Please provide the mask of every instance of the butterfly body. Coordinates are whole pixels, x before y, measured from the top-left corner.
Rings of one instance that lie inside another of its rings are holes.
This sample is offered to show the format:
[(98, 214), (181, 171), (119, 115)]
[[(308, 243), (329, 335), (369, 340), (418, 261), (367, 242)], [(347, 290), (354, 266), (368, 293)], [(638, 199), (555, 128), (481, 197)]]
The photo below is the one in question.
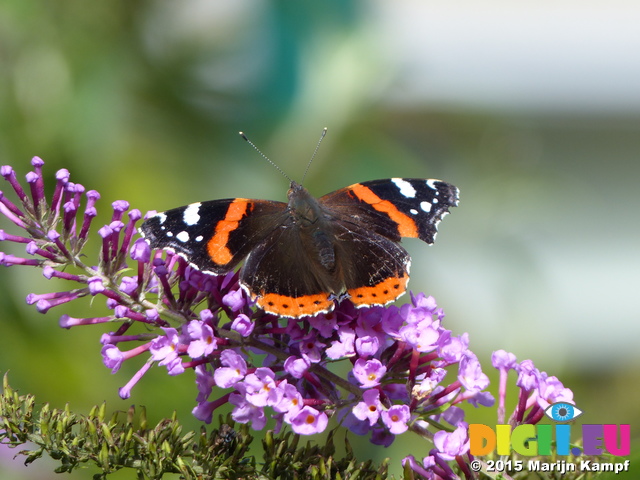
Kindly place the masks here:
[(398, 243), (402, 237), (417, 237), (430, 244), (434, 241), (438, 222), (458, 200), (458, 190), (450, 184), (436, 180), (398, 178), (358, 183), (316, 199), (301, 185), (291, 181), (287, 203), (281, 202), (240, 198), (217, 200), (193, 204), (160, 213), (146, 220), (140, 231), (153, 248), (171, 249), (182, 256), (194, 267), (206, 273), (225, 274), (244, 261), (240, 274), (240, 284), (261, 309), (277, 315), (296, 318), (331, 311), (337, 301), (347, 297), (358, 307), (387, 304), (404, 293), (409, 279), (410, 256)]

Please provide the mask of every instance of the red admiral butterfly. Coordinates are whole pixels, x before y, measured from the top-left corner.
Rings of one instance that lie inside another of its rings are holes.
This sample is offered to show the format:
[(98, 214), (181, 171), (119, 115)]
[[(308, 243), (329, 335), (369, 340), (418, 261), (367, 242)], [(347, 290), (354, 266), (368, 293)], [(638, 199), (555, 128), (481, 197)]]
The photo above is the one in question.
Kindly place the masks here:
[(240, 285), (264, 311), (280, 316), (297, 318), (332, 311), (335, 302), (348, 297), (356, 307), (387, 304), (405, 293), (409, 279), (410, 255), (398, 243), (402, 237), (417, 237), (429, 244), (434, 242), (438, 223), (458, 201), (458, 188), (439, 180), (394, 178), (354, 184), (316, 199), (300, 185), (292, 181), (288, 193), (288, 203), (240, 198), (216, 200), (193, 204), (156, 214), (141, 225), (141, 233), (153, 248), (171, 249), (183, 257), (195, 268), (210, 274), (226, 274), (244, 260), (240, 273)]
[[(356, 307), (388, 304), (405, 293), (409, 278), (410, 256), (398, 243), (402, 237), (416, 237), (430, 244), (434, 242), (439, 222), (458, 201), (458, 188), (439, 180), (395, 178), (358, 183), (315, 199), (301, 184), (291, 181), (287, 203), (239, 198), (201, 202), (159, 213), (145, 221), (139, 230), (153, 248), (171, 249), (184, 258), (196, 269), (213, 274), (226, 274), (244, 260), (240, 273), (240, 285), (265, 312), (281, 316), (297, 318), (332, 311), (336, 302), (348, 297)], [(240, 132), (241, 136), (282, 173), (286, 175)], [(320, 140), (326, 135), (325, 127)], [(319, 147), (319, 141), (311, 161)]]

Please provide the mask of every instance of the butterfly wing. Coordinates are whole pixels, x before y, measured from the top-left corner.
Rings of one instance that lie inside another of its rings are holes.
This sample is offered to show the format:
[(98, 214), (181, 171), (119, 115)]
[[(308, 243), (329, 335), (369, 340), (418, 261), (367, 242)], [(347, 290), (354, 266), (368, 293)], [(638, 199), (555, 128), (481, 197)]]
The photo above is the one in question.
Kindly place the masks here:
[(338, 259), (345, 290), (356, 307), (376, 305), (386, 305), (405, 293), (409, 277), (411, 258), (404, 248), (395, 241), (353, 223), (336, 220), (339, 232), (336, 238), (336, 255)]
[(354, 222), (385, 237), (398, 241), (402, 237), (410, 237), (419, 238), (429, 244), (434, 242), (437, 231), (437, 225), (448, 212), (450, 207), (457, 206), (459, 193), (456, 187), (440, 180), (428, 179), (412, 179), (392, 178), (394, 179), (377, 180), (355, 184), (328, 194), (319, 199), (320, 205), (345, 219), (351, 217)]
[[(316, 201), (302, 189), (290, 190), (290, 204), (268, 201), (237, 198), (197, 203), (160, 213), (146, 220), (141, 227), (141, 232), (153, 248), (172, 249), (195, 267), (207, 273), (225, 274), (247, 257), (239, 275), (241, 284), (264, 311), (284, 316), (297, 317), (331, 311), (335, 301), (347, 293), (356, 306), (383, 305), (404, 294), (409, 277), (410, 256), (398, 243), (402, 237), (416, 237), (433, 244), (438, 222), (458, 200), (458, 188), (438, 180), (410, 179), (389, 179), (359, 183), (324, 196)], [(317, 227), (300, 227), (307, 208), (312, 210), (318, 206)]]
[(235, 198), (196, 203), (159, 213), (146, 220), (140, 228), (142, 235), (150, 244), (152, 248), (172, 249), (187, 260), (192, 266), (206, 273), (225, 274), (239, 264), (255, 246), (287, 219), (286, 204), (281, 202)]
[(452, 206), (456, 206), (458, 202), (458, 189), (452, 185), (438, 180), (396, 178), (359, 183), (324, 196), (319, 199), (321, 205), (339, 227), (340, 231), (336, 233), (336, 247), (340, 260), (346, 290), (356, 307), (387, 304), (405, 293), (409, 278), (410, 256), (398, 243), (402, 237), (419, 238), (429, 244), (434, 243), (438, 224)]
[(240, 273), (240, 281), (244, 288), (256, 302), (258, 306), (267, 312), (286, 317), (298, 317), (312, 315), (332, 310), (334, 306), (333, 298), (343, 290), (342, 282), (329, 270), (323, 265), (317, 249), (308, 244), (312, 239), (306, 235), (294, 224), (287, 224), (272, 232), (258, 245), (254, 247), (246, 259)]

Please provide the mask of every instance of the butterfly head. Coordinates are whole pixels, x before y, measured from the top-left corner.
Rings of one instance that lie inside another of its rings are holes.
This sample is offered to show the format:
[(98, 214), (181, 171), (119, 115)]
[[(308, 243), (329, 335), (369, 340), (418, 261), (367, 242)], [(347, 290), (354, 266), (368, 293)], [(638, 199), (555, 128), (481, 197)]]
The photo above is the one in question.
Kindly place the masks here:
[(321, 209), (317, 200), (310, 194), (306, 188), (294, 181), (292, 181), (287, 195), (288, 199), (288, 210), (299, 225), (310, 225), (315, 223), (321, 216)]

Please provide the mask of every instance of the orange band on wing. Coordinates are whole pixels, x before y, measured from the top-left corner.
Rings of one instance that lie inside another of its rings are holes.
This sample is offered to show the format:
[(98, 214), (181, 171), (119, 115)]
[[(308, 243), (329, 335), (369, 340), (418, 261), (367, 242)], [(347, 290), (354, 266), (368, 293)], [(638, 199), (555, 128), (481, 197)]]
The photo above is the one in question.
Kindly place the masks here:
[(362, 307), (372, 305), (384, 305), (396, 299), (400, 296), (405, 293), (407, 284), (409, 279), (409, 275), (405, 273), (402, 277), (391, 277), (373, 286), (367, 286), (351, 289), (346, 292), (350, 295), (350, 300), (357, 307)]
[(212, 261), (218, 265), (226, 265), (233, 259), (233, 255), (228, 246), (228, 242), (230, 233), (236, 230), (241, 220), (252, 206), (251, 202), (246, 199), (237, 198), (230, 203), (225, 218), (217, 223), (214, 234), (207, 244), (207, 251)]
[(269, 293), (257, 297), (256, 304), (266, 312), (281, 316), (295, 318), (314, 315), (331, 311), (334, 306), (334, 302), (329, 299), (329, 295), (325, 293), (310, 295), (305, 295), (298, 297), (291, 297), (283, 295)]
[(389, 201), (383, 200), (379, 197), (369, 188), (361, 184), (356, 184), (348, 188), (350, 188), (358, 198), (370, 205), (376, 210), (387, 214), (398, 226), (398, 232), (401, 237), (413, 237), (417, 238), (419, 234), (415, 221), (401, 211)]

